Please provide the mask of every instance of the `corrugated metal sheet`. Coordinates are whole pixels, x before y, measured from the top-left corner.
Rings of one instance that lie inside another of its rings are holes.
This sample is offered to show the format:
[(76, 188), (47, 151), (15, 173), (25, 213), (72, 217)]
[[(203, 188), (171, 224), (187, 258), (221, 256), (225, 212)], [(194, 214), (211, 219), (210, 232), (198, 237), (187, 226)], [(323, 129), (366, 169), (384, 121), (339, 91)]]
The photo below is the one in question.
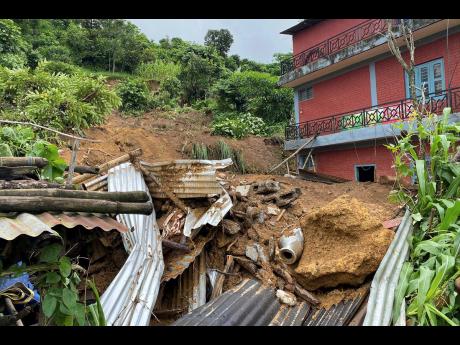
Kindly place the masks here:
[(162, 282), (166, 282), (177, 277), (183, 273), (187, 268), (203, 250), (204, 246), (214, 237), (216, 231), (210, 231), (205, 235), (201, 236), (201, 235), (194, 240), (194, 248), (188, 253), (184, 253), (179, 251), (175, 251), (168, 253), (167, 257), (165, 257), (165, 262), (164, 273), (161, 279)]
[(9, 241), (14, 239), (20, 235), (25, 235), (33, 237), (37, 237), (44, 232), (52, 233), (57, 235), (57, 233), (41, 220), (34, 215), (26, 213), (22, 213), (12, 218), (6, 217), (0, 217), (0, 238), (4, 239)]
[(413, 230), (412, 222), (409, 210), (406, 210), (405, 215), (388, 250), (381, 263), (372, 281), (366, 316), (363, 323), (364, 326), (386, 326), (390, 325), (394, 300), (394, 294), (399, 278), (402, 266), (409, 253), (409, 238)]
[(310, 314), (303, 324), (305, 326), (343, 326), (348, 324), (351, 320), (357, 311), (364, 300), (368, 294), (363, 294), (354, 299), (345, 300), (333, 306), (328, 309), (323, 308), (315, 311)]
[(250, 279), (244, 281), (238, 286), (227, 291), (212, 301), (184, 316), (171, 325), (176, 326), (257, 326), (280, 325), (300, 325), (307, 315), (309, 308), (306, 303), (300, 303), (295, 307), (282, 306), (276, 297), (274, 289), (264, 286), (257, 280)]
[(156, 311), (181, 310), (184, 312), (189, 312), (205, 304), (206, 302), (206, 253), (202, 252), (194, 261), (178, 278), (162, 284), (155, 308)]
[(211, 207), (204, 212), (200, 209), (196, 209), (192, 210), (186, 217), (184, 227), (183, 234), (188, 237), (192, 236), (192, 230), (199, 229), (204, 225), (208, 224), (212, 226), (217, 226), (233, 206), (231, 198), (227, 192), (222, 188), (220, 187), (223, 194), (216, 202), (211, 205)]
[(121, 223), (112, 218), (108, 215), (104, 214), (78, 213), (70, 213), (66, 212), (62, 213), (54, 213), (46, 212), (35, 216), (51, 227), (61, 225), (69, 229), (74, 228), (78, 226), (82, 226), (88, 230), (99, 228), (105, 231), (117, 230), (122, 233), (129, 231), (127, 227)]
[[(134, 230), (122, 235), (126, 250), (130, 253), (124, 265), (102, 296), (101, 301), (108, 325), (148, 325), (151, 317), (151, 313), (155, 304), (164, 267), (160, 234), (156, 219), (155, 210), (149, 215), (123, 214), (117, 215), (117, 219), (128, 227)], [(109, 170), (108, 183), (109, 191), (148, 191), (141, 173), (135, 169), (131, 163), (124, 163)]]
[[(232, 159), (226, 159), (224, 160), (178, 160), (157, 162), (155, 163), (141, 162), (142, 165), (159, 179), (161, 183), (170, 188), (177, 197), (182, 198), (187, 198), (206, 197), (221, 194), (221, 187), (215, 175), (217, 169), (223, 169), (232, 164)], [(149, 188), (153, 198), (166, 198), (166, 196), (155, 183), (150, 183)]]
[(22, 213), (12, 217), (0, 217), (0, 238), (8, 240), (12, 240), (20, 235), (24, 235), (36, 237), (45, 231), (58, 234), (51, 228), (61, 225), (68, 229), (72, 229), (78, 226), (83, 226), (86, 230), (100, 229), (107, 231), (116, 230), (123, 233), (128, 231), (127, 227), (112, 218), (108, 215), (102, 214), (78, 213), (54, 213), (47, 212), (39, 214)]

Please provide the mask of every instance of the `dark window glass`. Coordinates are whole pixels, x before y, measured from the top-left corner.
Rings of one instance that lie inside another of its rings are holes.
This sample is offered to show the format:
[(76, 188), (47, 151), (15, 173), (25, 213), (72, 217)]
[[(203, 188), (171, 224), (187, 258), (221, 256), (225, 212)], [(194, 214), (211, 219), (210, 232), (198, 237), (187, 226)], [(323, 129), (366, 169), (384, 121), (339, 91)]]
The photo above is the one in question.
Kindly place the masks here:
[(436, 94), (440, 94), (442, 90), (442, 80), (437, 80), (434, 82), (435, 92)]
[(437, 63), (433, 65), (434, 78), (441, 78), (441, 64), (439, 63)]
[(313, 92), (312, 87), (307, 87), (299, 90), (299, 97), (300, 101), (311, 99), (313, 96)]

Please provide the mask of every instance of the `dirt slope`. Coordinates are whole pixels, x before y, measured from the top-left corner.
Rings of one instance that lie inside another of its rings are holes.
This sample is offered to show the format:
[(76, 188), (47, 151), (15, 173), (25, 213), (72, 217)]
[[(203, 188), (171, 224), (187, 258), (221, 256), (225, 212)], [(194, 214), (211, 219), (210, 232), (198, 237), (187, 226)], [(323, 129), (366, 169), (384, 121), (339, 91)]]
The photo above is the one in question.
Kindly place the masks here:
[[(264, 138), (251, 136), (242, 140), (236, 140), (212, 135), (209, 126), (211, 118), (199, 112), (192, 112), (180, 114), (176, 114), (169, 112), (154, 111), (137, 117), (123, 117), (116, 113), (109, 116), (105, 124), (101, 126), (91, 128), (86, 131), (87, 138), (101, 140), (101, 143), (82, 142), (78, 158), (80, 164), (96, 165), (107, 161), (139, 147), (143, 150), (143, 159), (149, 161), (190, 158), (185, 153), (190, 150), (193, 143), (213, 144), (221, 139), (235, 149), (242, 150), (245, 161), (249, 166), (251, 172), (263, 172), (281, 161), (283, 152), (281, 146), (268, 145), (264, 144)], [(63, 154), (67, 161), (71, 160), (69, 148), (63, 148)]]

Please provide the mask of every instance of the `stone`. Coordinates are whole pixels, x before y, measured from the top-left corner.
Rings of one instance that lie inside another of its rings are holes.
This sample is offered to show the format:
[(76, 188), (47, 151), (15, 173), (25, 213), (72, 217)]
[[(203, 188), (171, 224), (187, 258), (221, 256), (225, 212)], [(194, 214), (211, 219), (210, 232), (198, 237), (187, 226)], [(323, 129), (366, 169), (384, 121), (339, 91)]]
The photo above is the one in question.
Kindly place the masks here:
[(257, 262), (259, 255), (257, 247), (254, 245), (249, 245), (246, 247), (246, 251), (245, 253), (246, 257), (247, 257), (252, 260), (252, 261)]
[(236, 222), (229, 219), (225, 219), (222, 221), (222, 225), (225, 233), (229, 235), (234, 235), (241, 231), (241, 227), (239, 223)]
[(246, 197), (248, 194), (250, 190), (251, 185), (241, 185), (236, 187), (236, 192), (239, 193), (240, 193), (241, 197)]
[(295, 306), (297, 302), (295, 295), (289, 292), (281, 290), (278, 289), (276, 293), (276, 297), (279, 299), (281, 303), (291, 306)]
[(282, 211), (276, 206), (274, 205), (270, 205), (268, 206), (267, 207), (267, 214), (272, 215), (276, 215), (274, 216), (280, 215), (278, 214)]

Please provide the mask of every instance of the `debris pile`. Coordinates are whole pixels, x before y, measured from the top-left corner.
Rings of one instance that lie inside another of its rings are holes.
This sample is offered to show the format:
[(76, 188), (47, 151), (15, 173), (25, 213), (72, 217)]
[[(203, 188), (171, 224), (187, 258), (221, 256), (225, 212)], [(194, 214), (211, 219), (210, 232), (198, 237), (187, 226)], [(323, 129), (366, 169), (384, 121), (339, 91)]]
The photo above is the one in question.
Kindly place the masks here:
[(304, 218), (301, 225), (304, 233), (305, 241), (303, 254), (295, 268), (295, 276), (305, 288), (312, 290), (324, 287), (333, 287), (343, 284), (356, 286), (362, 284), (367, 276), (376, 271), (392, 240), (394, 232), (383, 227), (381, 222), (370, 216), (365, 206), (357, 200), (346, 195), (343, 195), (317, 211), (310, 214)]

